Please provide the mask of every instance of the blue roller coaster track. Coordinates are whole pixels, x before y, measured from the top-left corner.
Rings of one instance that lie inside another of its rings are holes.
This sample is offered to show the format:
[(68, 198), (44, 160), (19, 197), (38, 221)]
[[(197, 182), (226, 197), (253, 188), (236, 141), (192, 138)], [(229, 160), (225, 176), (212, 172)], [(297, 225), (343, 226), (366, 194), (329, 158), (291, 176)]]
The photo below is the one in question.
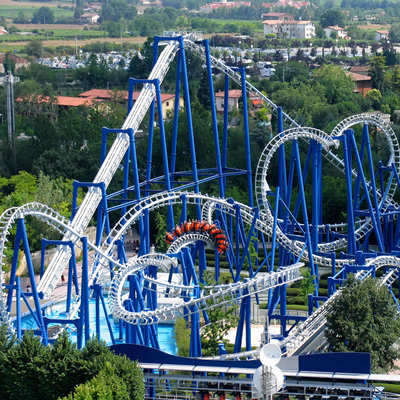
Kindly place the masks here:
[[(92, 335), (89, 325), (89, 300), (93, 297), (105, 307), (103, 292), (107, 292), (110, 311), (120, 326), (124, 341), (158, 349), (157, 327), (159, 323), (185, 317), (191, 326), (190, 356), (201, 357), (200, 325), (208, 322), (207, 309), (231, 302), (240, 306), (234, 353), (222, 355), (218, 358), (258, 357), (259, 349), (251, 350), (251, 303), (257, 301), (260, 293), (268, 295), (268, 318), (281, 321), (281, 350), (289, 356), (317, 351), (315, 343), (322, 348), (327, 311), (341, 292), (336, 286), (343, 284), (348, 273), (355, 273), (359, 279), (374, 275), (380, 267), (384, 272), (378, 283), (391, 289), (398, 277), (400, 230), (395, 194), (399, 185), (400, 151), (398, 140), (390, 125), (373, 115), (354, 115), (340, 122), (330, 134), (314, 128), (300, 126), (287, 114), (247, 81), (244, 69), (234, 70), (211, 55), (208, 41), (196, 33), (165, 33), (163, 37), (154, 37), (153, 69), (147, 79), (129, 79), (128, 115), (121, 128), (103, 128), (101, 165), (93, 183), (74, 182), (73, 216), (68, 220), (43, 204), (31, 203), (5, 211), (0, 217), (0, 248), (1, 266), (5, 264), (5, 247), (15, 226), (14, 253), (8, 285), (0, 268), (0, 279), (4, 289), (0, 294), (0, 321), (7, 324), (10, 331), (22, 335), (20, 315), (13, 324), (9, 313), (14, 300), (19, 313), (22, 301), (26, 303), (37, 323), (37, 332), (45, 343), (49, 342), (48, 323), (56, 323), (77, 327), (79, 347)], [(185, 51), (197, 54), (206, 65), (211, 103), (211, 121), (207, 122), (213, 131), (215, 163), (202, 169), (197, 166), (203, 149), (196, 148)], [(217, 68), (225, 74), (225, 104), (228, 104), (228, 94), (231, 80), (240, 85), (242, 90), (245, 169), (229, 164), (228, 106), (224, 109), (222, 130), (218, 125), (211, 68)], [(61, 233), (62, 241), (43, 240), (43, 246), (57, 245), (56, 253), (36, 284), (25, 225), (26, 216), (38, 218)], [(261, 153), (256, 170), (252, 170), (247, 98), (259, 100), (277, 122), (277, 131)], [(165, 254), (152, 251), (152, 238), (156, 232), (150, 221), (157, 210), (165, 210), (167, 230), (172, 232), (187, 221), (204, 221), (225, 234), (226, 253), (217, 250), (216, 239), (200, 230), (190, 230), (172, 236), (169, 249)], [(347, 220), (324, 224), (322, 189), (332, 165), (343, 174), (346, 184), (347, 208), (343, 211)], [(288, 315), (286, 304), (287, 286), (303, 278), (299, 269), (305, 264), (314, 278), (315, 292), (309, 299), (309, 317)], [(167, 145), (161, 98), (161, 85), (173, 61), (176, 65), (175, 103), (171, 145)], [(50, 298), (65, 270), (69, 273), (66, 318), (50, 319), (42, 315), (40, 301)], [(248, 186), (248, 203), (244, 204), (226, 196), (232, 177), (242, 176)], [(142, 140), (147, 140), (146, 165), (139, 165), (136, 146), (136, 134), (146, 114), (149, 115), (148, 132)], [(28, 294), (19, 286), (16, 272), (21, 246), (26, 254), (31, 290)], [(374, 129), (387, 142), (388, 160), (375, 160), (370, 139), (370, 129)], [(140, 235), (140, 255), (128, 259), (124, 247), (124, 237), (133, 226)], [(191, 171), (176, 171), (178, 141), (187, 141)], [(220, 277), (222, 260), (234, 283), (205, 286), (204, 271), (212, 271), (217, 282)], [(319, 296), (319, 270), (322, 266), (330, 269), (328, 296)], [(123, 168), (123, 184), (120, 192), (109, 194), (106, 190), (121, 164)], [(77, 276), (75, 251), (78, 247), (83, 254), (82, 277), (74, 286), (71, 278)], [(97, 211), (97, 234), (94, 242), (89, 241), (85, 232)], [(219, 195), (211, 196), (201, 191), (210, 180), (217, 183)], [(154, 159), (153, 144), (157, 134), (160, 141), (162, 158)], [(186, 118), (179, 121), (179, 98), (183, 92)], [(87, 187), (87, 193), (78, 208), (76, 194), (79, 187)], [(178, 137), (179, 124), (186, 124), (188, 138)], [(206, 251), (214, 254), (213, 269), (207, 266)], [(107, 138), (110, 133), (117, 134), (111, 147), (107, 152)], [(162, 166), (163, 176), (154, 176), (154, 166)], [(311, 187), (312, 199), (306, 197), (305, 186)], [(133, 92), (140, 86), (138, 99), (133, 103)], [(168, 280), (157, 279), (160, 272), (168, 274)], [(362, 125), (362, 133), (356, 133), (353, 127)], [(157, 114), (158, 129), (154, 129)], [(244, 336), (246, 351), (242, 351)], [(159, 300), (168, 298), (168, 304)], [(243, 271), (248, 278), (242, 280)]]

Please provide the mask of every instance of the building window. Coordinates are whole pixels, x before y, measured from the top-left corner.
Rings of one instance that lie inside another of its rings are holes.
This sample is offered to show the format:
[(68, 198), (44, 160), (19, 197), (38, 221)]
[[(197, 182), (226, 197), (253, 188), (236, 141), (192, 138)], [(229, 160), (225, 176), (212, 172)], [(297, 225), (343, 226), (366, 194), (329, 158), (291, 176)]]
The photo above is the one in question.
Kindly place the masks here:
[(167, 100), (166, 104), (167, 108), (169, 106), (169, 102)]

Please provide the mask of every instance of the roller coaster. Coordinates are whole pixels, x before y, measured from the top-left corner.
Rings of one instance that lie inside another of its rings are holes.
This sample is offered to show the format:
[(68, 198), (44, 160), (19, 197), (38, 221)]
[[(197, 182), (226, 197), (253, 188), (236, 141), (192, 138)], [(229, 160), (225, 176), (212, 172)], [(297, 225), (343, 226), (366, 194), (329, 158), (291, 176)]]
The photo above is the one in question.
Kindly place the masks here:
[[(339, 288), (351, 272), (361, 279), (375, 275), (377, 268), (384, 271), (379, 283), (391, 289), (398, 278), (400, 229), (398, 222), (399, 205), (394, 199), (399, 185), (400, 151), (398, 140), (391, 126), (374, 115), (365, 114), (352, 116), (339, 123), (329, 134), (317, 129), (301, 126), (246, 80), (245, 68), (236, 70), (211, 55), (209, 44), (199, 33), (166, 33), (161, 37), (155, 37), (153, 45), (153, 68), (148, 79), (129, 79), (128, 115), (121, 128), (103, 128), (101, 165), (93, 183), (74, 182), (73, 213), (69, 221), (43, 204), (31, 203), (5, 211), (0, 217), (0, 254), (2, 267), (6, 261), (6, 242), (14, 240), (14, 253), (7, 285), (1, 268), (0, 277), (4, 289), (0, 295), (0, 320), (21, 338), (20, 306), (25, 303), (37, 322), (37, 333), (45, 343), (52, 342), (47, 325), (54, 323), (77, 327), (79, 347), (94, 333), (89, 326), (89, 300), (94, 297), (119, 322), (122, 341), (158, 348), (157, 324), (185, 317), (191, 330), (190, 357), (202, 357), (200, 326), (209, 322), (207, 311), (226, 303), (238, 305), (238, 326), (233, 354), (221, 354), (217, 357), (226, 360), (243, 357), (257, 357), (259, 350), (251, 350), (251, 305), (262, 294), (267, 297), (268, 318), (281, 322), (281, 351), (289, 356), (317, 351), (324, 344), (323, 335), (327, 310), (340, 294)], [(205, 63), (211, 104), (211, 121), (207, 121), (214, 138), (214, 164), (199, 168), (203, 148), (196, 147), (196, 134), (193, 125), (185, 51), (193, 52)], [(221, 125), (216, 113), (212, 68), (221, 70), (225, 77), (225, 102), (227, 106), (231, 80), (242, 87), (244, 162), (228, 166), (230, 147), (228, 123), (230, 110), (225, 106)], [(27, 216), (40, 219), (60, 233), (63, 240), (44, 240), (43, 245), (57, 245), (56, 253), (36, 284), (25, 224)], [(252, 169), (248, 97), (257, 100), (271, 115), (277, 131), (262, 151), (256, 169)], [(322, 189), (333, 167), (344, 176), (347, 200), (343, 221), (324, 223)], [(315, 292), (309, 297), (309, 317), (288, 315), (286, 303), (287, 286), (301, 279), (300, 267), (308, 267), (314, 280)], [(69, 276), (66, 318), (56, 320), (42, 315), (41, 300), (50, 298), (65, 270)], [(162, 112), (161, 85), (173, 62), (176, 67), (175, 105), (171, 138), (168, 143)], [(169, 249), (164, 253), (152, 251), (152, 241), (156, 233), (153, 221), (156, 213), (164, 215)], [(147, 113), (148, 117), (147, 152), (145, 165), (139, 165), (136, 133)], [(17, 276), (18, 258), (22, 248), (25, 252), (31, 284), (31, 292), (22, 291)], [(139, 256), (128, 258), (124, 246), (125, 235), (134, 227), (140, 235)], [(248, 188), (247, 205), (225, 195), (235, 179), (242, 179)], [(186, 142), (190, 170), (178, 170), (178, 141)], [(320, 268), (328, 268), (331, 273), (327, 296), (319, 296)], [(386, 160), (378, 160), (370, 140), (373, 135), (386, 144)], [(118, 170), (123, 170), (122, 189), (115, 193), (106, 192)], [(97, 230), (95, 242), (88, 240), (85, 232), (96, 213)], [(75, 252), (78, 247), (83, 252), (82, 275), (78, 283)], [(222, 268), (229, 272), (232, 283), (219, 284)], [(87, 191), (82, 203), (77, 207), (77, 190), (83, 186)], [(156, 159), (153, 145), (157, 134), (162, 156)], [(182, 91), (185, 104), (186, 119), (180, 114), (179, 101)], [(206, 285), (205, 271), (213, 274), (216, 285)], [(17, 309), (17, 321), (12, 323), (10, 313), (14, 301)], [(107, 148), (108, 134), (117, 135), (111, 147)], [(163, 176), (154, 176), (154, 166), (163, 168)], [(140, 86), (138, 99), (133, 103), (133, 91)], [(103, 293), (107, 293), (109, 310), (105, 306)], [(186, 131), (184, 139), (178, 128), (183, 125)], [(213, 182), (213, 196), (202, 192), (210, 189)], [(206, 258), (209, 254), (213, 255), (212, 268)], [(305, 186), (311, 189), (312, 198), (306, 195)], [(162, 272), (168, 276), (166, 280), (157, 279)], [(245, 336), (245, 351), (241, 348)]]

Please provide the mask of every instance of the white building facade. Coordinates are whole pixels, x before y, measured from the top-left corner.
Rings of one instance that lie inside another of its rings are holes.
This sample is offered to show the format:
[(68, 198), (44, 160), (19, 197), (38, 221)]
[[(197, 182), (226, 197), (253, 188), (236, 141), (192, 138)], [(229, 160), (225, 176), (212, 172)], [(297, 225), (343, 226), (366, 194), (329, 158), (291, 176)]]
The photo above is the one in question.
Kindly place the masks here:
[(275, 34), (277, 37), (293, 39), (312, 39), (315, 35), (315, 24), (311, 21), (293, 21), (271, 20), (267, 20), (263, 22), (264, 28), (264, 35), (271, 34)]

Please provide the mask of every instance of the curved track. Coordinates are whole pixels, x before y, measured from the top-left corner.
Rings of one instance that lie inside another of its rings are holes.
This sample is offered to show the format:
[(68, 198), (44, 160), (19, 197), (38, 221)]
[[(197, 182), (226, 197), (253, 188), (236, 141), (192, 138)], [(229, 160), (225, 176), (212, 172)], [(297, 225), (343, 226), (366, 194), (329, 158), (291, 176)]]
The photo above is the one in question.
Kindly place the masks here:
[[(346, 238), (318, 244), (318, 251), (310, 255), (304, 241), (295, 240), (276, 224), (272, 206), (268, 199), (270, 188), (269, 182), (271, 161), (281, 146), (288, 142), (300, 139), (318, 142), (323, 148), (325, 157), (336, 167), (345, 172), (345, 162), (337, 156), (335, 150), (341, 145), (338, 139), (347, 129), (359, 124), (370, 124), (377, 127), (387, 140), (390, 153), (387, 165), (400, 173), (400, 147), (396, 136), (391, 127), (375, 116), (368, 115), (352, 116), (343, 121), (329, 134), (316, 129), (301, 127), (284, 112), (283, 121), (290, 128), (271, 139), (261, 154), (255, 175), (255, 194), (259, 209), (250, 207), (230, 199), (214, 197), (199, 193), (176, 191), (163, 192), (148, 196), (131, 207), (112, 228), (100, 247), (89, 244), (96, 254), (90, 273), (90, 285), (102, 276), (108, 278), (110, 262), (118, 268), (110, 284), (109, 303), (115, 317), (132, 324), (148, 325), (190, 314), (228, 302), (235, 302), (249, 296), (301, 279), (299, 272), (300, 263), (263, 275), (257, 275), (246, 281), (212, 287), (200, 287), (159, 282), (146, 275), (146, 271), (150, 266), (166, 272), (180, 265), (174, 254), (200, 240), (210, 247), (214, 245), (208, 236), (200, 233), (190, 233), (179, 238), (173, 242), (167, 254), (148, 254), (125, 263), (117, 262), (112, 257), (118, 241), (122, 239), (129, 228), (150, 212), (159, 208), (180, 205), (184, 199), (185, 205), (201, 207), (202, 219), (211, 223), (216, 212), (222, 215), (233, 218), (239, 208), (242, 222), (271, 237), (275, 231), (277, 243), (297, 258), (307, 262), (311, 260), (319, 266), (332, 267), (332, 258), (323, 254), (347, 247)], [(91, 187), (72, 221), (68, 221), (50, 208), (38, 203), (33, 203), (8, 210), (0, 216), (1, 235), (0, 246), (1, 266), (4, 262), (4, 251), (11, 229), (18, 219), (30, 215), (41, 219), (64, 235), (64, 241), (71, 241), (78, 246), (91, 219), (97, 208), (102, 196), (100, 189)], [(127, 310), (124, 305), (124, 286), (129, 276), (139, 274), (151, 289), (163, 294), (170, 293), (181, 300), (173, 305), (137, 312)], [(294, 329), (282, 345), (294, 351), (324, 326), (326, 311), (339, 295), (339, 290), (303, 324)], [(107, 188), (129, 147), (129, 137), (124, 133), (119, 133), (93, 182), (103, 182)], [(69, 246), (59, 246), (55, 255), (38, 285), (38, 291), (46, 298), (50, 297), (71, 256)], [(131, 128), (137, 130), (155, 96), (154, 86), (146, 83), (121, 129)], [(149, 76), (149, 80), (156, 79), (162, 82), (179, 48), (178, 42), (168, 41)], [(400, 209), (393, 199), (398, 184), (393, 178), (383, 194), (377, 189), (380, 211), (384, 212), (390, 207)], [(355, 220), (355, 236), (358, 241), (366, 236), (373, 228), (370, 217), (363, 217)], [(400, 260), (393, 255), (367, 258), (366, 265), (400, 267)], [(246, 82), (246, 89), (256, 97), (262, 100), (262, 105), (275, 114), (279, 108), (253, 86)], [(241, 85), (240, 75), (212, 56), (211, 63)], [(6, 302), (6, 293), (2, 292), (0, 299), (0, 321), (11, 325)], [(184, 39), (186, 47), (204, 59), (205, 51), (188, 36)], [(336, 260), (335, 264), (338, 268), (355, 262), (355, 258), (351, 255)], [(390, 285), (398, 276), (393, 268), (379, 283)], [(80, 300), (78, 296), (71, 308), (70, 317), (74, 317), (79, 310)], [(335, 224), (330, 229), (340, 232), (346, 230), (346, 224)], [(357, 176), (358, 170), (351, 170), (353, 180)], [(4, 284), (3, 272), (0, 268), (0, 281)], [(201, 294), (194, 295), (194, 289)], [(255, 354), (247, 351), (244, 355)], [(368, 190), (372, 190), (368, 181)], [(317, 227), (322, 232), (324, 227)]]

